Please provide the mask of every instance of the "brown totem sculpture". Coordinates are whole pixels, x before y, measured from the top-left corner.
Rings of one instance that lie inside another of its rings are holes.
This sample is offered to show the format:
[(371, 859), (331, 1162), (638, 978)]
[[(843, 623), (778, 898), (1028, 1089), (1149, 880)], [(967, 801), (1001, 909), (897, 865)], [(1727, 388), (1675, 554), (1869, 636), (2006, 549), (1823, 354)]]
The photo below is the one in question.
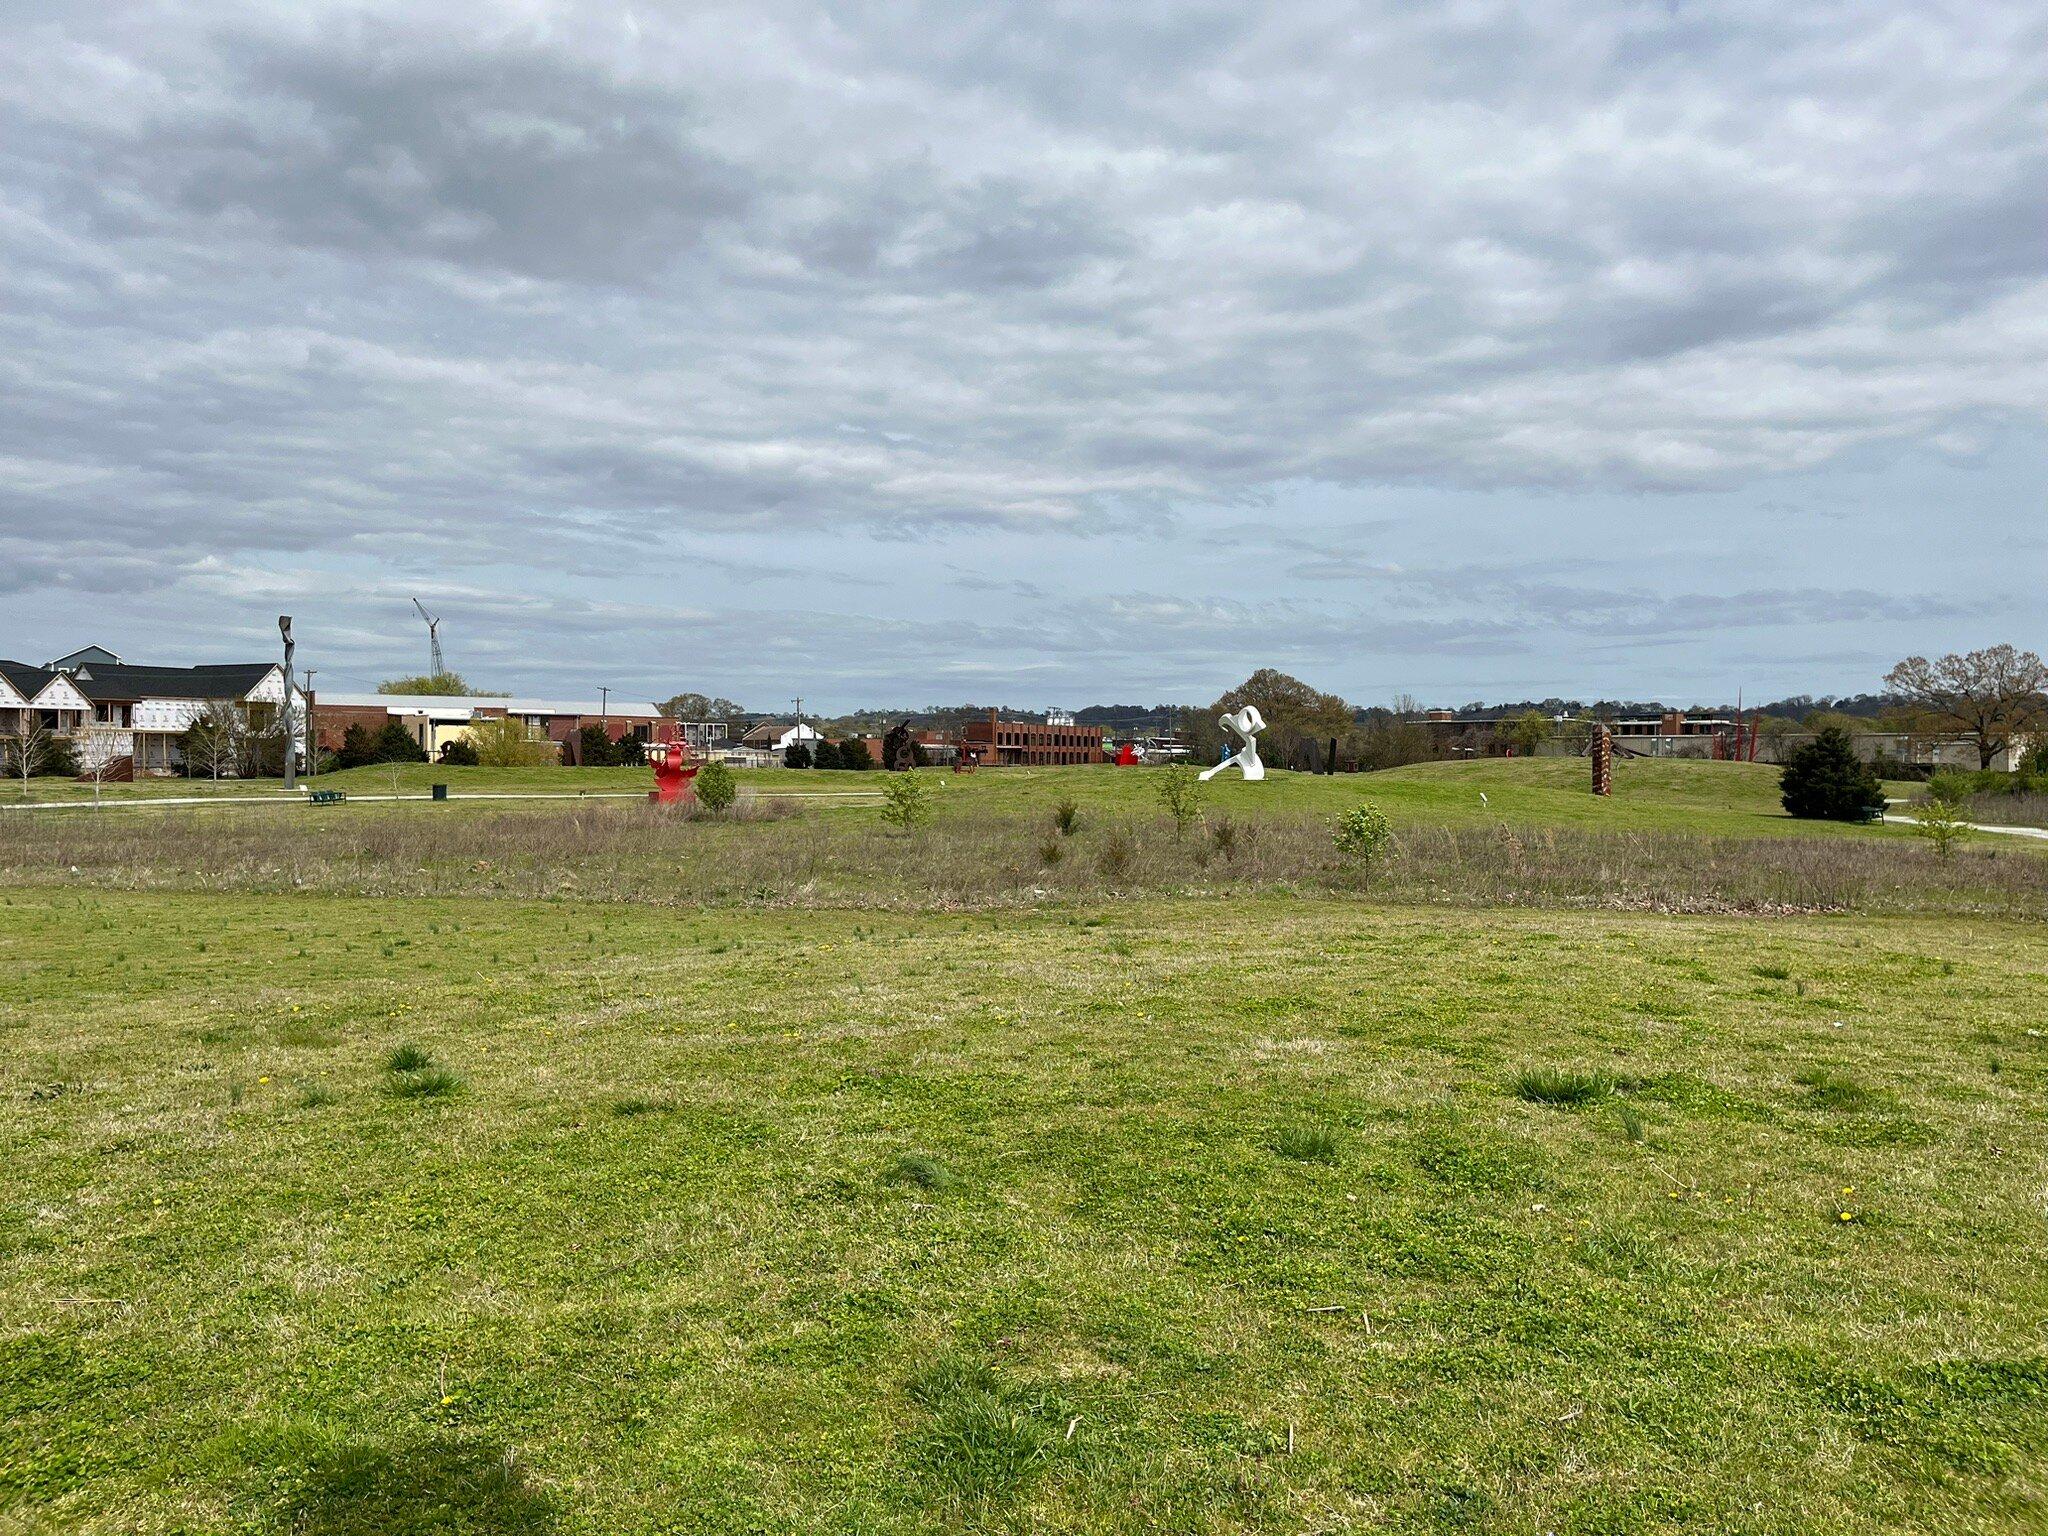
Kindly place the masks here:
[(1610, 729), (1605, 724), (1595, 725), (1590, 748), (1590, 756), (1592, 768), (1592, 793), (1602, 796), (1612, 796), (1612, 771), (1613, 749)]

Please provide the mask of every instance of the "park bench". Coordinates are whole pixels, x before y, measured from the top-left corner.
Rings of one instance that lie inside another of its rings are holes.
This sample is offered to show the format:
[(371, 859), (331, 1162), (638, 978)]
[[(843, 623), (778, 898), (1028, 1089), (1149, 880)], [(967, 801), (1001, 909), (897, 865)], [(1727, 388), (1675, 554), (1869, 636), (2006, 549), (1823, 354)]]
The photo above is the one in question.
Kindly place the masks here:
[(310, 803), (317, 805), (339, 804), (345, 801), (346, 795), (344, 791), (332, 789), (320, 789), (311, 792), (309, 798)]

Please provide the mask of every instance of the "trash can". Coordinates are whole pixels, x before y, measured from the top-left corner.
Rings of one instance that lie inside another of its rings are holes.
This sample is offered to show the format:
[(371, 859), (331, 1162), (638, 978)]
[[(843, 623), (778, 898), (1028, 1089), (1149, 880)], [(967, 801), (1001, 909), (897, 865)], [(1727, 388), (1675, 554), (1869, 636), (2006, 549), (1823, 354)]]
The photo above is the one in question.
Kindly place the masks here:
[(443, 783), (434, 783), (431, 790), (431, 798), (435, 801), (445, 801), (448, 797), (448, 786)]

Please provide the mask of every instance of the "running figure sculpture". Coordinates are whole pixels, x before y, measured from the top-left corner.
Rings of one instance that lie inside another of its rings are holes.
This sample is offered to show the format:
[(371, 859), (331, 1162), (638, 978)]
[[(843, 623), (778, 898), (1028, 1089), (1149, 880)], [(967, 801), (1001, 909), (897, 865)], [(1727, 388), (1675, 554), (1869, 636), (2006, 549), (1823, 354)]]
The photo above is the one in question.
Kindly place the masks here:
[(1204, 783), (1229, 766), (1238, 766), (1246, 782), (1263, 780), (1264, 768), (1257, 749), (1256, 734), (1267, 725), (1256, 706), (1247, 704), (1239, 709), (1219, 716), (1219, 724), (1239, 737), (1241, 745), (1217, 764), (1198, 775)]

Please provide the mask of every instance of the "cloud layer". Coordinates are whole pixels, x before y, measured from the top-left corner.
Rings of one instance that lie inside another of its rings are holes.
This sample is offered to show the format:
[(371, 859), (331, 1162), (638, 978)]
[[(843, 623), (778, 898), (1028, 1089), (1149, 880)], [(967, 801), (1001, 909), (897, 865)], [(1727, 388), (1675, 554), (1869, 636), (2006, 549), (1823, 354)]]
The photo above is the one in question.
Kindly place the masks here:
[[(1551, 498), (1720, 496), (1876, 453), (1965, 455), (2039, 424), (2048, 392), (2048, 22), (2033, 4), (1043, 5), (636, 7), (528, 1), (480, 23), (474, 6), (114, 5), (0, 20), (0, 590), (138, 593), (172, 613), (232, 568), (306, 590), (369, 636), (407, 583), (502, 594), (566, 636), (581, 601), (706, 609), (743, 628), (805, 586), (808, 612), (873, 613), (843, 548), (882, 539), (902, 553), (892, 584), (955, 591), (962, 606), (927, 616), (1031, 667), (1057, 650), (1028, 616), (1043, 596), (948, 588), (948, 563), (1002, 584), (1016, 538), (1087, 552), (1247, 518), (1284, 537), (1302, 497), (1351, 496), (1334, 555), (1293, 560), (1261, 611), (1320, 602), (1372, 560), (1354, 530), (1388, 491), (1526, 498), (1535, 524)], [(1647, 635), (1687, 594), (1677, 569), (1629, 605)], [(1945, 609), (1901, 572), (1857, 611)], [(1053, 583), (1091, 615), (1145, 580)], [(1804, 581), (1736, 586), (1797, 610)], [(1446, 576), (1432, 601), (1446, 624), (1472, 596)], [(529, 640), (535, 667), (592, 658)], [(734, 602), (768, 575), (773, 601)]]

